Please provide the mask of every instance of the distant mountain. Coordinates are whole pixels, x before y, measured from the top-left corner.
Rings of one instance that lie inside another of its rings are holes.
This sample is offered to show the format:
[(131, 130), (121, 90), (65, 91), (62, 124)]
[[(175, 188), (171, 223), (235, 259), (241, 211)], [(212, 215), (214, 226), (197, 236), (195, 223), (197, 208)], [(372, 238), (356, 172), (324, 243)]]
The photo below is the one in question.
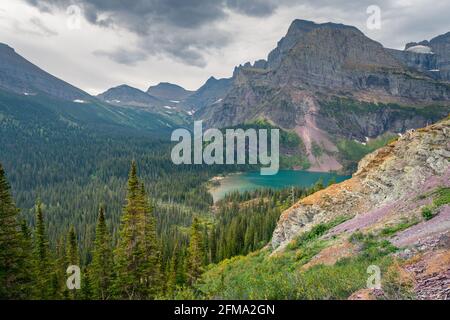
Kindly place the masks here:
[(213, 77), (210, 77), (203, 86), (202, 86), (194, 93), (188, 97), (183, 103), (195, 110), (203, 108), (211, 104), (217, 103), (221, 101), (226, 95), (231, 87), (232, 83), (232, 78), (217, 79)]
[[(112, 89), (105, 93), (98, 99), (68, 83), (55, 77), (31, 63), (16, 53), (14, 49), (4, 44), (0, 44), (0, 131), (5, 139), (11, 135), (18, 137), (22, 134), (29, 135), (38, 135), (46, 131), (56, 136), (63, 136), (69, 132), (73, 134), (80, 130), (108, 134), (124, 133), (129, 134), (146, 134), (149, 130), (153, 133), (157, 131), (163, 133), (187, 122), (187, 115), (166, 111), (137, 108), (130, 108), (130, 106), (162, 104), (159, 100), (139, 90), (125, 86)], [(105, 100), (118, 98), (127, 101), (129, 105), (123, 105), (113, 102), (109, 103)]]
[(141, 107), (151, 107), (160, 106), (164, 103), (159, 99), (154, 97), (147, 93), (135, 88), (131, 87), (127, 85), (122, 85), (109, 89), (105, 92), (96, 96), (100, 99), (109, 103), (121, 105), (125, 105)]
[(189, 91), (185, 89), (180, 86), (174, 84), (162, 82), (155, 86), (150, 86), (146, 93), (153, 96), (157, 98), (172, 101), (181, 101), (185, 99), (190, 95), (193, 94), (193, 91)]
[(405, 48), (405, 51), (413, 52), (419, 48), (424, 47), (429, 49), (435, 61), (432, 71), (438, 78), (445, 80), (450, 81), (450, 32), (445, 33), (447, 34), (440, 35), (434, 38), (429, 41), (425, 40), (418, 43), (408, 43)]
[(41, 69), (16, 53), (14, 49), (5, 44), (0, 44), (0, 88), (2, 88), (19, 94), (28, 95), (35, 95), (39, 93), (44, 93), (50, 96), (71, 101), (83, 101), (92, 100), (91, 96), (85, 92), (55, 77)]
[(311, 165), (310, 170), (317, 171), (340, 170), (354, 164), (356, 149), (365, 148), (366, 142), (388, 133), (393, 134), (401, 133), (410, 128), (422, 127), (445, 117), (450, 111), (450, 84), (431, 75), (435, 57), (430, 57), (429, 53), (407, 52), (387, 49), (367, 37), (355, 27), (332, 23), (318, 24), (310, 21), (294, 20), (286, 35), (269, 55), (267, 61), (261, 60), (253, 64), (247, 63), (236, 68), (234, 72), (231, 86), (223, 99), (203, 108), (196, 113), (196, 118), (204, 120), (209, 127), (228, 127), (263, 119), (286, 130), (294, 131), (302, 140), (305, 152)]

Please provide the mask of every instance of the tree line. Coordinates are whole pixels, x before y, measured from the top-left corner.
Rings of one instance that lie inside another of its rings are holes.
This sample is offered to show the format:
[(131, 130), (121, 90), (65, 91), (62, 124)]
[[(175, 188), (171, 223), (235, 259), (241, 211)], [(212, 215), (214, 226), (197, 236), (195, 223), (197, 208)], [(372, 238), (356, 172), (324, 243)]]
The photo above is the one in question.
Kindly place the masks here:
[[(168, 289), (166, 284), (173, 280), (167, 281), (172, 275), (167, 275), (161, 264), (161, 245), (157, 235), (156, 218), (153, 212), (153, 206), (143, 184), (138, 177), (135, 161), (130, 170), (127, 186), (126, 203), (122, 211), (118, 240), (115, 246), (112, 241), (111, 235), (107, 228), (104, 208), (100, 207), (97, 219), (93, 249), (91, 254), (92, 260), (83, 264), (80, 258), (78, 241), (75, 229), (71, 227), (67, 235), (60, 238), (54, 250), (49, 245), (47, 228), (41, 202), (37, 201), (35, 208), (36, 215), (34, 228), (30, 228), (26, 221), (19, 219), (19, 211), (14, 202), (4, 169), (0, 164), (0, 299), (153, 299), (163, 297)], [(185, 282), (192, 284), (200, 274), (203, 263), (201, 256), (201, 243), (198, 222), (194, 222), (191, 229), (189, 245), (186, 252)], [(67, 284), (68, 275), (66, 271), (69, 266), (77, 266), (81, 269), (80, 290), (69, 290)]]

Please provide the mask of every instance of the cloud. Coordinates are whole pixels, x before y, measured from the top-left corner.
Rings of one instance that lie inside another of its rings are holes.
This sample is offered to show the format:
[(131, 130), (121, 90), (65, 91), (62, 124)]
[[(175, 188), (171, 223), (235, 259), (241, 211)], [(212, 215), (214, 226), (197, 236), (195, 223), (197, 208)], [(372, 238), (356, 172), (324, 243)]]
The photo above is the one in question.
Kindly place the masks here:
[(31, 19), (30, 17), (30, 22), (31, 26), (37, 29), (37, 33), (39, 33), (46, 36), (55, 36), (59, 34), (56, 31), (52, 30), (46, 26), (42, 20), (37, 17), (32, 17)]
[(122, 64), (134, 64), (144, 59), (149, 55), (165, 55), (183, 63), (200, 67), (206, 67), (205, 53), (209, 51), (222, 48), (228, 44), (230, 36), (227, 32), (218, 26), (218, 22), (224, 21), (228, 17), (230, 12), (234, 12), (253, 17), (261, 17), (271, 15), (283, 1), (269, 0), (147, 0), (122, 1), (100, 0), (24, 0), (29, 4), (36, 7), (45, 12), (65, 11), (70, 5), (78, 5), (84, 17), (89, 23), (106, 28), (124, 29), (133, 33), (139, 37), (135, 48), (123, 48), (111, 51), (96, 52), (97, 55), (102, 55)]
[(123, 48), (119, 48), (113, 51), (97, 50), (93, 52), (94, 55), (99, 56), (103, 56), (108, 58), (120, 64), (132, 66), (136, 65), (138, 62), (146, 60), (147, 56), (146, 52), (129, 50)]

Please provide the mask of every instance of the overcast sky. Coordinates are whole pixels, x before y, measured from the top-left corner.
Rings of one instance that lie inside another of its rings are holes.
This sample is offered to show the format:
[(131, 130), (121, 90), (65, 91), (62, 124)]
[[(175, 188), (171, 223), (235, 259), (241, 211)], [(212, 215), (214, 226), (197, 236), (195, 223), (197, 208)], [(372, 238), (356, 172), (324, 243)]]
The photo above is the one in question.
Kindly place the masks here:
[[(234, 66), (266, 57), (269, 52), (286, 32), (293, 19), (304, 19), (319, 22), (338, 22), (356, 26), (368, 36), (388, 47), (402, 49), (407, 42), (424, 40), (450, 31), (450, 0), (379, 0), (305, 0), (126, 0), (0, 0), (0, 42), (8, 44), (27, 59), (49, 72), (93, 94), (99, 93), (111, 87), (126, 84), (145, 90), (150, 86), (162, 82), (172, 82), (194, 91), (211, 76), (218, 78), (231, 76)], [(369, 16), (366, 11), (369, 5), (378, 5), (381, 10), (381, 30), (368, 30), (366, 22)]]

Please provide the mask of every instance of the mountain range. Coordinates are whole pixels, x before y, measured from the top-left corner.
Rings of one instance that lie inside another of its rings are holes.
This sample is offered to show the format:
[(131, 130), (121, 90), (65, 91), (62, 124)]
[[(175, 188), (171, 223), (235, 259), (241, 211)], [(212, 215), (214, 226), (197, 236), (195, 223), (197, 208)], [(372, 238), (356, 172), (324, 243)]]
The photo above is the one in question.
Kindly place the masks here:
[[(367, 146), (414, 128), (422, 127), (445, 117), (450, 111), (450, 80), (449, 75), (450, 33), (425, 41), (407, 44), (404, 50), (388, 49), (367, 37), (355, 27), (332, 23), (317, 24), (311, 21), (294, 20), (285, 35), (268, 55), (267, 60), (259, 60), (252, 64), (248, 62), (236, 67), (231, 78), (219, 79), (211, 77), (197, 91), (189, 91), (175, 84), (163, 83), (149, 87), (147, 92), (125, 85), (114, 87), (95, 97), (47, 73), (28, 61), (6, 45), (0, 45), (0, 88), (4, 94), (19, 101), (33, 102), (44, 98), (53, 101), (44, 105), (53, 110), (64, 125), (85, 126), (87, 122), (122, 127), (133, 130), (165, 130), (178, 126), (188, 125), (193, 119), (204, 120), (206, 126), (222, 128), (263, 121), (297, 135), (300, 139), (297, 150), (285, 153), (293, 167), (297, 166), (298, 158), (303, 158), (301, 167), (314, 171), (351, 171), (359, 158), (353, 153), (367, 153)], [(2, 117), (8, 119), (8, 112), (3, 106)]]
[(340, 170), (347, 164), (342, 145), (347, 141), (355, 141), (361, 144), (387, 133), (399, 134), (411, 128), (422, 127), (447, 115), (449, 111), (450, 85), (447, 76), (448, 65), (445, 61), (449, 55), (450, 33), (429, 41), (434, 47), (423, 53), (415, 46), (409, 45), (405, 51), (388, 49), (367, 37), (355, 27), (332, 23), (318, 24), (309, 21), (295, 20), (291, 25), (285, 37), (279, 41), (277, 47), (268, 55), (268, 59), (242, 65), (235, 70), (232, 85), (227, 94), (220, 102), (202, 109), (196, 113), (196, 118), (205, 120), (209, 127), (222, 127), (254, 121), (262, 118), (279, 127), (296, 132), (302, 140), (304, 150), (311, 164), (310, 171)]

